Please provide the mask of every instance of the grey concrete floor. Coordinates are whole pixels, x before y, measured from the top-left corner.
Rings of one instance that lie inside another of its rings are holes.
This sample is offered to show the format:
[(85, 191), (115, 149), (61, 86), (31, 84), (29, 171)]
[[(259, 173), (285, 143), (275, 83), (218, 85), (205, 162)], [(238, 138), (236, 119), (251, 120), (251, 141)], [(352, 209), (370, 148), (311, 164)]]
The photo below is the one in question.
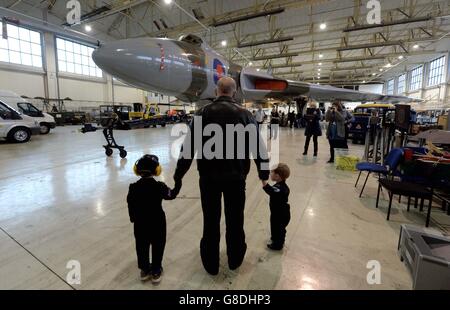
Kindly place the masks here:
[[(253, 165), (247, 181), (247, 195), (245, 229), (247, 236), (248, 250), (244, 263), (238, 271), (232, 272), (227, 269), (224, 237), (221, 243), (221, 271), (217, 277), (210, 276), (203, 270), (199, 255), (199, 245), (202, 229), (202, 217), (199, 197), (198, 174), (194, 165), (185, 177), (183, 187), (178, 200), (164, 202), (168, 225), (168, 236), (164, 260), (165, 274), (159, 286), (139, 282), (132, 229), (127, 213), (126, 196), (129, 184), (137, 179), (132, 170), (133, 163), (144, 153), (159, 155), (163, 168), (162, 178), (171, 186), (175, 162), (170, 155), (171, 142), (170, 127), (115, 132), (118, 142), (125, 145), (129, 153), (127, 159), (120, 159), (117, 153), (107, 159), (101, 146), (104, 142), (101, 132), (82, 134), (78, 131), (79, 126), (56, 127), (48, 136), (33, 136), (31, 142), (24, 144), (0, 143), (0, 289), (306, 289), (411, 289), (411, 281), (409, 273), (396, 254), (400, 224), (413, 223), (423, 226), (425, 216), (414, 210), (406, 214), (406, 208), (395, 203), (390, 222), (386, 221), (386, 201), (382, 199), (380, 209), (375, 209), (376, 179), (370, 178), (363, 198), (358, 198), (359, 189), (354, 188), (356, 173), (336, 170), (334, 166), (326, 163), (328, 156), (328, 144), (324, 136), (320, 138), (319, 155), (317, 159), (302, 156), (304, 137), (302, 130), (282, 129), (280, 144), (281, 161), (290, 165), (292, 174), (288, 182), (291, 189), (290, 199), (292, 219), (287, 229), (287, 244), (282, 253), (268, 251), (265, 245), (269, 238), (269, 219), (268, 198), (262, 190)], [(378, 260), (381, 265), (381, 285), (369, 285), (366, 280), (369, 260)], [(68, 285), (65, 280), (69, 270), (66, 265), (72, 259), (81, 263), (81, 284)], [(361, 151), (362, 147), (350, 145), (351, 149)]]

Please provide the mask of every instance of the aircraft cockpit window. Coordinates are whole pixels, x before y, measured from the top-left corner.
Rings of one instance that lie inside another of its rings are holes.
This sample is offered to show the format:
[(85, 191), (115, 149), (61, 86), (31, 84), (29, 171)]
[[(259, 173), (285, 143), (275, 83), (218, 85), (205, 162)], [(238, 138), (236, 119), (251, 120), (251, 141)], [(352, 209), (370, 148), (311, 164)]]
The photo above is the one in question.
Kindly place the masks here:
[(180, 41), (182, 41), (191, 44), (199, 46), (201, 46), (203, 42), (203, 40), (199, 37), (195, 35), (189, 34), (190, 35), (185, 35), (180, 37)]

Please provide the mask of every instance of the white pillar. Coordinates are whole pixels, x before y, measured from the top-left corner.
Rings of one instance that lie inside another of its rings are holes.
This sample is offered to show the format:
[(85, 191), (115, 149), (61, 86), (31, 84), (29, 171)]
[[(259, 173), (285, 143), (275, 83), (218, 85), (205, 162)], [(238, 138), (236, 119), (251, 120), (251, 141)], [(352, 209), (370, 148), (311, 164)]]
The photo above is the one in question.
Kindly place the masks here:
[(56, 46), (55, 37), (53, 33), (44, 32), (43, 36), (44, 44), (44, 68), (46, 72), (44, 76), (46, 88), (45, 93), (48, 98), (59, 98), (58, 79), (56, 59)]

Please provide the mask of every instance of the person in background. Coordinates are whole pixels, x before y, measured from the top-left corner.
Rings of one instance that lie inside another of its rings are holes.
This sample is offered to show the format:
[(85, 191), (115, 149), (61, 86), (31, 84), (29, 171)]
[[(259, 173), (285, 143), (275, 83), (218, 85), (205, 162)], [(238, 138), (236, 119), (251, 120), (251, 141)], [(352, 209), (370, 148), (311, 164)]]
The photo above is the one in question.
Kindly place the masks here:
[(302, 118), (302, 115), (299, 111), (296, 115), (296, 127), (298, 128), (302, 128), (301, 122)]
[(255, 114), (255, 119), (258, 125), (259, 126), (263, 124), (265, 118), (265, 114), (264, 111), (263, 111), (261, 106), (259, 106), (258, 109)]
[(314, 157), (316, 157), (318, 152), (318, 136), (322, 136), (322, 132), (320, 124), (321, 116), (321, 111), (317, 108), (317, 104), (314, 102), (310, 102), (309, 107), (305, 116), (306, 121), (306, 125), (305, 134), (306, 138), (305, 142), (303, 155), (307, 155), (311, 137), (313, 137), (314, 151)]
[(290, 190), (286, 183), (286, 179), (290, 176), (290, 168), (285, 164), (279, 163), (275, 169), (271, 171), (270, 176), (272, 181), (277, 182), (273, 186), (269, 185), (267, 181), (262, 181), (264, 191), (269, 195), (270, 199), (269, 205), (270, 211), (271, 243), (266, 245), (269, 249), (278, 251), (282, 249), (285, 242), (286, 228), (290, 220), (290, 207), (288, 200)]
[[(276, 138), (278, 133), (278, 129), (280, 122), (280, 115), (278, 111), (277, 110), (276, 106), (274, 106), (271, 112), (271, 116), (270, 123), (271, 124), (270, 129), (270, 137), (272, 138)], [(272, 126), (273, 125), (275, 126)]]
[(290, 128), (294, 128), (293, 127), (295, 123), (296, 117), (295, 118), (295, 113), (296, 112), (292, 111), (288, 113), (288, 117), (289, 125)]
[(348, 146), (346, 136), (346, 123), (353, 118), (350, 113), (346, 111), (340, 101), (334, 101), (330, 108), (326, 111), (325, 119), (328, 123), (327, 132), (327, 139), (329, 140), (330, 148), (330, 158), (328, 163), (334, 163), (334, 148), (341, 148), (348, 149)]
[[(144, 281), (151, 279), (155, 284), (160, 282), (163, 271), (162, 262), (166, 241), (166, 219), (165, 214), (162, 208), (162, 200), (171, 200), (175, 199), (181, 187), (181, 181), (177, 182), (173, 190), (169, 189), (166, 184), (155, 180), (153, 176), (159, 176), (161, 172), (161, 167), (157, 156), (153, 155), (145, 155), (135, 162), (133, 169), (136, 175), (140, 176), (140, 179), (135, 183), (130, 184), (127, 198), (130, 221), (134, 224), (134, 234), (136, 243), (136, 247), (138, 266), (141, 271), (140, 276), (141, 280)], [(151, 264), (149, 254), (150, 246), (152, 251), (152, 262)]]

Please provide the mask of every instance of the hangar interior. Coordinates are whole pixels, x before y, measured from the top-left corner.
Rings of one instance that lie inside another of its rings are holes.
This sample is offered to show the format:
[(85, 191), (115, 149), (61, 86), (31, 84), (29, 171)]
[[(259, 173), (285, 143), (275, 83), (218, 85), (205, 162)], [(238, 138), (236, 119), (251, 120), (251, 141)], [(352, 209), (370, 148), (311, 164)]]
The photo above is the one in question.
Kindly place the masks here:
[[(185, 178), (178, 199), (162, 202), (167, 218), (167, 242), (164, 257), (164, 278), (157, 287), (139, 281), (132, 226), (129, 222), (126, 199), (129, 184), (136, 181), (132, 165), (144, 154), (157, 154), (164, 170), (158, 179), (172, 186), (176, 160), (171, 154), (175, 137), (170, 133), (174, 123), (187, 120), (198, 107), (198, 103), (180, 100), (176, 94), (160, 89), (137, 88), (99, 68), (90, 54), (100, 46), (120, 40), (154, 38), (178, 39), (182, 35), (193, 34), (231, 62), (277, 78), (338, 87), (342, 89), (419, 99), (408, 105), (416, 117), (405, 135), (392, 134), (393, 143), (434, 130), (441, 134), (435, 141), (426, 136), (417, 140), (439, 158), (440, 172), (448, 179), (449, 173), (450, 23), (450, 0), (402, 0), (380, 1), (380, 23), (368, 23), (370, 11), (365, 0), (242, 0), (238, 1), (212, 0), (79, 0), (82, 21), (74, 25), (67, 24), (72, 8), (64, 1), (0, 0), (2, 21), (0, 45), (0, 102), (21, 110), (8, 99), (18, 95), (34, 107), (53, 116), (57, 128), (40, 127), (41, 132), (27, 137), (13, 135), (18, 143), (0, 141), (0, 289), (411, 289), (417, 286), (407, 266), (400, 260), (398, 247), (401, 225), (408, 224), (418, 226), (426, 232), (448, 236), (450, 227), (449, 196), (431, 197), (430, 226), (425, 228), (428, 202), (419, 201), (409, 210), (410, 198), (394, 196), (391, 211), (389, 190), (383, 190), (377, 207), (378, 176), (362, 174), (358, 186), (353, 186), (359, 175), (357, 169), (337, 169), (338, 163), (328, 165), (329, 151), (325, 120), (320, 122), (323, 133), (318, 142), (318, 156), (302, 156), (305, 139), (304, 129), (298, 117), (293, 127), (280, 125), (279, 138), (280, 161), (290, 165), (291, 175), (287, 182), (290, 187), (291, 222), (287, 228), (286, 246), (282, 252), (267, 251), (265, 245), (270, 236), (268, 196), (263, 192), (253, 163), (247, 181), (245, 227), (248, 249), (242, 267), (233, 272), (226, 267), (225, 224), (222, 217), (221, 270), (218, 276), (210, 276), (203, 270), (198, 248), (202, 232), (203, 221), (197, 171), (192, 167)], [(116, 150), (112, 156), (105, 156), (104, 138), (100, 130), (83, 134), (80, 130), (83, 123), (92, 123), (104, 113), (121, 106), (126, 119), (141, 118), (146, 124), (137, 129), (113, 131), (117, 141), (129, 154), (123, 159)], [(253, 112), (261, 105), (269, 123), (272, 107), (287, 116), (291, 112), (302, 115), (307, 109), (299, 101), (268, 98), (263, 102), (244, 99), (243, 106)], [(349, 154), (362, 162), (370, 146), (353, 137), (349, 142)], [(379, 262), (382, 271), (380, 283), (371, 283), (367, 277), (373, 261)], [(73, 284), (67, 279), (73, 261), (81, 263), (81, 281)], [(355, 114), (364, 102), (344, 101), (345, 108)], [(318, 106), (324, 114), (334, 100), (318, 101)], [(387, 153), (372, 159), (382, 165)], [(11, 138), (0, 126), (1, 138)], [(388, 203), (391, 218), (387, 222)]]

